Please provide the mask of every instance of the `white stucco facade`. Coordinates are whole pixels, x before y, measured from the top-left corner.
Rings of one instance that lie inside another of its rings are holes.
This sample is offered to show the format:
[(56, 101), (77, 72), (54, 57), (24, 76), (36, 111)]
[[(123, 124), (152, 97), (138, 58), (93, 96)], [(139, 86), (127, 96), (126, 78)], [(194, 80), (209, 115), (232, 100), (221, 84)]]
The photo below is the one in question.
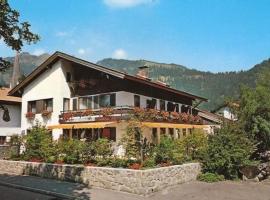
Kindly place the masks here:
[[(25, 88), (22, 97), (21, 128), (24, 133), (26, 133), (27, 129), (31, 128), (34, 124), (36, 120), (37, 120), (45, 126), (50, 125), (58, 124), (60, 111), (63, 109), (63, 98), (70, 98), (70, 90), (66, 81), (66, 71), (71, 70), (70, 64), (60, 60), (54, 64), (43, 73), (26, 87)], [(50, 99), (51, 97), (53, 100), (53, 112), (49, 118), (43, 117), (39, 114), (36, 114), (34, 120), (30, 120), (25, 117), (25, 115), (27, 112), (28, 101), (38, 100), (43, 99)], [(57, 139), (63, 130), (55, 129), (51, 132), (53, 133), (53, 138)]]

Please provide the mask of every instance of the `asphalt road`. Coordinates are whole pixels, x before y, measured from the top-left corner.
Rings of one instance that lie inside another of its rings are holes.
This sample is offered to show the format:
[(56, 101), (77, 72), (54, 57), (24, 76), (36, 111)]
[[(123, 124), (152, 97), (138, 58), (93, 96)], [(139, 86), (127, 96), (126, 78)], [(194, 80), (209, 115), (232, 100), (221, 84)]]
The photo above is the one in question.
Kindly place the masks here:
[(0, 199), (3, 200), (60, 200), (60, 199), (50, 196), (41, 194), (19, 189), (11, 188), (4, 186), (0, 186)]

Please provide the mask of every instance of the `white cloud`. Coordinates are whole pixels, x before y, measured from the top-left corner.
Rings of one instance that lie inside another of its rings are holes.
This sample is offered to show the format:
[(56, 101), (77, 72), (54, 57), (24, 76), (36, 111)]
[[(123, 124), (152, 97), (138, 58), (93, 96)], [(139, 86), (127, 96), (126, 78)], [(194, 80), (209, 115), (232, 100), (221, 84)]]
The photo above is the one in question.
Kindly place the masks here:
[(115, 8), (125, 8), (139, 6), (139, 5), (151, 3), (155, 1), (156, 0), (103, 0), (104, 4), (110, 7)]
[(113, 52), (112, 56), (113, 58), (120, 59), (126, 59), (127, 58), (127, 54), (125, 50), (121, 49), (117, 49)]
[(58, 33), (57, 31), (55, 35), (58, 37), (64, 37), (68, 35), (69, 35), (69, 33), (65, 31), (58, 31)]
[(78, 54), (80, 55), (84, 55), (86, 52), (86, 50), (82, 48), (78, 49)]
[(38, 56), (45, 53), (45, 50), (43, 49), (36, 49), (31, 53), (34, 55)]

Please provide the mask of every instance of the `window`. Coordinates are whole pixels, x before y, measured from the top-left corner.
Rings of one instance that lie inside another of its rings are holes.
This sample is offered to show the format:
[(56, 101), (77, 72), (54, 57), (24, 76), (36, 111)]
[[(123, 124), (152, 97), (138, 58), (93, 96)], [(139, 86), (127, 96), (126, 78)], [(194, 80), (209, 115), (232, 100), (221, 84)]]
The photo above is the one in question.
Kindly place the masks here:
[(187, 133), (186, 129), (182, 129), (183, 135), (183, 137), (186, 137)]
[(114, 127), (110, 128), (103, 128), (102, 131), (102, 138), (107, 138), (107, 139), (112, 141), (116, 141), (116, 128), (112, 128)]
[(174, 129), (173, 128), (169, 128), (169, 134), (172, 139), (174, 138)]
[(68, 72), (66, 74), (66, 82), (71, 82), (71, 74), (72, 73)]
[(69, 134), (70, 129), (64, 129), (63, 132), (62, 139), (64, 140), (68, 140), (70, 137), (70, 132)]
[(168, 102), (167, 105), (167, 111), (171, 112), (174, 111), (174, 104), (172, 102)]
[(99, 97), (98, 96), (94, 96), (94, 109), (100, 108), (99, 107)]
[(77, 98), (74, 98), (72, 103), (73, 103), (72, 107), (73, 105), (73, 111), (76, 111), (78, 108), (77, 102)]
[(146, 102), (146, 108), (155, 109), (156, 108), (156, 104), (157, 100), (155, 99), (150, 99), (152, 100), (147, 99)]
[(181, 107), (181, 111), (184, 113), (188, 113), (189, 109), (189, 106), (182, 105)]
[(136, 107), (140, 107), (140, 96), (138, 95), (134, 95), (134, 106)]
[(180, 139), (181, 137), (181, 129), (176, 129), (176, 133), (177, 139)]
[(29, 101), (28, 103), (28, 107), (27, 111), (30, 112), (38, 114), (43, 112), (44, 110), (52, 112), (53, 110), (53, 99), (42, 99), (44, 100)]
[(99, 98), (99, 106), (102, 108), (111, 106), (110, 105), (110, 95), (106, 94), (107, 95), (100, 95)]
[(79, 109), (82, 110), (87, 109), (91, 109), (92, 107), (92, 97), (83, 97), (79, 98)]
[(64, 98), (63, 101), (63, 111), (68, 111), (70, 108), (70, 99), (66, 98)]
[(158, 128), (152, 128), (152, 142), (153, 144), (157, 144), (158, 142), (157, 129)]
[(6, 136), (0, 136), (0, 145), (1, 145), (5, 144), (6, 140)]
[(160, 128), (160, 135), (165, 135), (166, 133), (166, 128)]
[(43, 110), (45, 110), (51, 112), (53, 111), (53, 99), (46, 99), (45, 101), (44, 99), (43, 106)]
[(36, 113), (42, 113), (43, 109), (43, 100), (37, 100), (36, 103)]
[(29, 112), (36, 113), (36, 101), (29, 101), (28, 103), (28, 107), (27, 111)]
[(110, 106), (112, 107), (116, 106), (116, 94), (111, 94), (110, 97)]
[(165, 101), (163, 100), (159, 100), (160, 104), (160, 110), (161, 110), (165, 111), (166, 107), (165, 109)]
[(175, 104), (175, 112), (179, 112), (179, 104)]
[(104, 95), (94, 96), (94, 109), (109, 107), (113, 107), (116, 106), (116, 94), (102, 94)]

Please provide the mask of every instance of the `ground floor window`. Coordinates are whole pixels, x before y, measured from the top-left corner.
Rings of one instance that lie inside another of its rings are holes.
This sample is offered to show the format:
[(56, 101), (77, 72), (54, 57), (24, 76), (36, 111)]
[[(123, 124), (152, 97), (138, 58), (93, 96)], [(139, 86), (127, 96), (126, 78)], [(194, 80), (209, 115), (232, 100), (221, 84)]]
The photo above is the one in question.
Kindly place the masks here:
[(187, 133), (186, 129), (182, 129), (183, 135), (183, 137), (186, 137)]
[(6, 136), (0, 136), (0, 145), (1, 145), (5, 144), (6, 140)]
[(109, 127), (107, 128), (82, 129), (71, 129), (73, 130), (68, 129), (64, 129), (63, 132), (63, 139), (69, 139), (70, 137), (74, 139), (80, 139), (78, 140), (84, 139), (88, 142), (90, 141), (94, 141), (100, 138), (106, 138), (112, 141), (116, 141), (116, 128), (114, 127)]
[(172, 139), (174, 139), (174, 129), (173, 128), (169, 128), (169, 134)]
[(153, 144), (157, 144), (158, 142), (157, 128), (152, 128), (152, 140)]
[(166, 128), (160, 128), (160, 135), (165, 135), (166, 133)]

